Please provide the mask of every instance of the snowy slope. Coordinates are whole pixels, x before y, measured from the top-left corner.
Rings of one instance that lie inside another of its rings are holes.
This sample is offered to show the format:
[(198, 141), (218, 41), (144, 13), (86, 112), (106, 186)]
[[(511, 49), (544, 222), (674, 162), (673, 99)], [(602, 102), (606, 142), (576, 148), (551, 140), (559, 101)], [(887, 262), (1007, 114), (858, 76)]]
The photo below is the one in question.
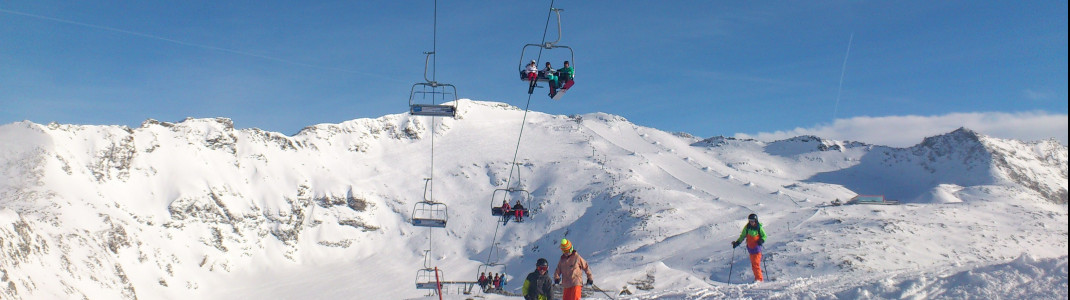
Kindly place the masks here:
[(964, 127), (948, 134), (926, 138), (921, 144), (908, 148), (897, 148), (879, 147), (860, 158), (860, 163), (849, 168), (818, 174), (808, 180), (842, 185), (862, 194), (881, 194), (893, 199), (910, 202), (941, 201), (932, 197), (947, 198), (932, 195), (943, 193), (948, 187), (940, 185), (972, 186), (989, 185), (1016, 185), (1024, 187), (1046, 200), (1065, 204), (1067, 200), (1066, 170), (1065, 147), (1052, 140), (1028, 143), (985, 137)]
[[(598, 285), (611, 290), (630, 289), (636, 298), (804, 297), (897, 298), (907, 295), (961, 295), (942, 292), (978, 277), (1038, 273), (1066, 296), (1067, 148), (1056, 143), (1000, 140), (961, 130), (902, 149), (804, 137), (768, 143), (719, 137), (704, 140), (639, 126), (617, 116), (599, 113), (567, 116), (529, 112), (519, 148), (516, 143), (524, 111), (502, 103), (460, 100), (457, 120), (398, 115), (311, 126), (292, 136), (252, 129), (236, 130), (228, 119), (189, 119), (175, 124), (150, 120), (138, 128), (21, 123), (0, 125), (0, 297), (5, 298), (179, 298), (386, 299), (415, 298), (427, 294), (414, 288), (415, 272), (426, 264), (441, 268), (449, 281), (474, 281), (479, 264), (491, 258), (512, 278), (505, 289), (516, 292), (538, 257), (556, 258), (556, 241), (567, 236), (591, 264)], [(741, 250), (728, 247), (751, 212), (759, 214), (770, 235), (767, 265), (772, 281), (756, 286), (735, 284), (750, 282)], [(514, 182), (531, 193), (533, 215), (525, 223), (501, 226), (489, 215), (493, 191)], [(444, 230), (409, 225), (415, 204), (423, 198), (426, 177), (433, 177), (433, 200), (448, 204), (449, 224)], [(910, 203), (896, 206), (824, 206), (829, 200), (849, 198), (857, 193), (882, 193)], [(988, 292), (1023, 298), (1033, 295), (1000, 290), (1024, 285), (981, 287), (959, 293)], [(510, 172), (515, 152), (518, 172)]]

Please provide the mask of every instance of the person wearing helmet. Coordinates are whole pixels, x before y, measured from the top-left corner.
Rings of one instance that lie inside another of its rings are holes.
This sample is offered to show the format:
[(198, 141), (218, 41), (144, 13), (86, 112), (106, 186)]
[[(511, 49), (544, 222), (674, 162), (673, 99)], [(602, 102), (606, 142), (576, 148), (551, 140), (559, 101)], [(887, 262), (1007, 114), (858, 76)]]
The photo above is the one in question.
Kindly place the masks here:
[(732, 247), (735, 248), (739, 246), (742, 241), (746, 240), (746, 247), (748, 251), (753, 274), (756, 282), (763, 282), (763, 277), (760, 265), (762, 253), (762, 247), (766, 239), (766, 234), (756, 214), (750, 214), (748, 217), (748, 223), (743, 229), (738, 239), (732, 242)]
[(562, 239), (560, 246), (563, 253), (555, 270), (553, 278), (555, 284), (560, 284), (564, 289), (562, 300), (579, 300), (581, 295), (583, 274), (585, 273), (587, 278), (586, 285), (593, 285), (593, 279), (588, 264), (578, 253), (573, 247), (572, 243), (566, 239)]
[(547, 300), (551, 299), (552, 291), (552, 281), (548, 274), (548, 261), (544, 258), (539, 258), (536, 264), (536, 270), (528, 274), (524, 282), (522, 290), (522, 294), (525, 300)]
[(527, 78), (530, 82), (536, 80), (539, 72), (536, 61), (532, 59), (523, 71), (523, 78)]

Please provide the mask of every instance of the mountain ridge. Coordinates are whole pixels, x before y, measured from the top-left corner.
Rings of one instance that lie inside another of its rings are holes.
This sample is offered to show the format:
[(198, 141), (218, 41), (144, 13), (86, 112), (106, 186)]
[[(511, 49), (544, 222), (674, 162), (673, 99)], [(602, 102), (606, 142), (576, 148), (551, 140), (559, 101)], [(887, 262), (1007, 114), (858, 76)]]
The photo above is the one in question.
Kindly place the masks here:
[[(816, 228), (834, 220), (822, 203), (864, 192), (868, 186), (847, 179), (859, 174), (881, 174), (891, 161), (911, 175), (931, 174), (937, 185), (909, 187), (919, 194), (934, 192), (973, 205), (1003, 207), (1003, 203), (984, 200), (996, 195), (1018, 205), (1036, 199), (1065, 201), (1066, 148), (1042, 142), (1028, 143), (990, 138), (962, 129), (903, 149), (803, 137), (768, 143), (728, 138), (705, 139), (638, 126), (621, 117), (602, 113), (567, 116), (530, 112), (520, 147), (515, 147), (523, 110), (503, 103), (460, 100), (457, 119), (435, 120), (402, 114), (310, 126), (291, 136), (254, 129), (239, 129), (227, 118), (187, 119), (176, 124), (148, 119), (139, 127), (17, 123), (0, 125), (0, 254), (0, 267), (7, 275), (0, 285), (3, 297), (83, 296), (112, 298), (201, 296), (224, 297), (226, 288), (213, 283), (253, 269), (292, 268), (305, 264), (401, 265), (380, 275), (388, 284), (356, 284), (370, 296), (411, 290), (411, 272), (430, 259), (461, 275), (476, 271), (472, 263), (498, 258), (515, 278), (540, 255), (553, 255), (553, 243), (563, 237), (573, 238), (603, 278), (617, 286), (651, 275), (681, 280), (659, 289), (698, 287), (729, 280), (715, 261), (689, 252), (711, 247), (705, 239), (738, 235), (736, 223), (710, 220), (759, 212), (781, 238), (770, 247), (815, 247), (790, 231), (807, 229), (812, 236), (826, 234)], [(786, 275), (889, 268), (865, 253), (817, 259), (811, 271), (791, 264), (819, 252), (773, 253), (774, 264)], [(511, 182), (531, 192), (533, 214), (525, 224), (499, 227), (489, 215), (493, 191)], [(410, 225), (413, 204), (423, 198), (423, 178), (435, 177), (434, 197), (450, 206), (450, 226), (431, 235)], [(911, 219), (873, 225), (860, 207), (848, 207), (836, 230), (871, 227), (893, 238), (930, 223)], [(993, 261), (1015, 255), (997, 251), (995, 256), (971, 255), (970, 262)], [(1043, 216), (1044, 202), (1025, 206), (1044, 218), (1065, 216), (1065, 211)], [(959, 166), (979, 168), (962, 178), (953, 176)], [(28, 266), (67, 270), (65, 274), (27, 270)], [(435, 168), (430, 168), (431, 137), (435, 139)], [(388, 263), (375, 262), (378, 253), (392, 253)], [(906, 262), (927, 262), (922, 258), (892, 255)], [(953, 208), (940, 207), (931, 214), (954, 214)], [(997, 242), (1019, 241), (999, 233)], [(989, 161), (972, 156), (989, 152)], [(516, 152), (519, 166), (509, 165)], [(962, 151), (955, 142), (971, 145)]]

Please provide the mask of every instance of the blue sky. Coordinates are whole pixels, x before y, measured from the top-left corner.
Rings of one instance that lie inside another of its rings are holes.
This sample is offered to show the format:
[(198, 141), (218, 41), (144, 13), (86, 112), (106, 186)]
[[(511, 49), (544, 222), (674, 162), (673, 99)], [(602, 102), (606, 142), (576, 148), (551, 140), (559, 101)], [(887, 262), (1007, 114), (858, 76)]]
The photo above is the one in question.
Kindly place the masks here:
[[(1067, 144), (1067, 3), (1063, 1), (593, 1), (559, 0), (554, 5), (564, 9), (562, 44), (576, 49), (577, 84), (562, 101), (551, 101), (541, 92), (532, 97), (531, 109), (559, 115), (603, 112), (622, 116), (640, 125), (706, 137), (718, 135), (775, 138), (820, 132), (824, 137), (894, 144), (866, 127), (915, 126), (925, 135), (969, 125), (986, 134), (1031, 140), (1054, 137)], [(146, 118), (175, 122), (190, 117), (228, 117), (240, 128), (254, 127), (292, 135), (305, 126), (406, 112), (411, 84), (423, 81), (424, 51), (432, 50), (433, 1), (14, 1), (0, 2), (0, 124), (21, 121), (139, 126)], [(515, 77), (523, 44), (541, 42), (550, 1), (442, 1), (438, 5), (436, 81), (456, 85), (461, 98), (504, 102), (523, 107), (527, 100), (526, 86)], [(566, 58), (558, 51), (542, 54), (557, 66)], [(921, 136), (902, 136), (903, 141), (920, 141)], [(554, 24), (548, 39), (557, 38)]]

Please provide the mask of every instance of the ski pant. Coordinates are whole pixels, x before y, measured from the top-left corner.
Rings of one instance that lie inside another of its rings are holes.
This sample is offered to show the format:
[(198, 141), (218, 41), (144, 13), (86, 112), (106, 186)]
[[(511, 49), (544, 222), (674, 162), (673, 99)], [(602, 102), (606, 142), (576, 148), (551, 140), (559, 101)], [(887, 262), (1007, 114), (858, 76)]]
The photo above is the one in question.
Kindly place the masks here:
[(761, 268), (760, 264), (762, 255), (760, 252), (755, 254), (749, 254), (752, 270), (754, 275), (755, 281), (763, 281), (763, 277)]
[(562, 300), (580, 300), (581, 298), (581, 292), (582, 288), (581, 284), (576, 286), (570, 287), (564, 289), (562, 297)]
[(548, 84), (550, 88), (550, 92), (555, 95), (559, 84), (558, 83), (558, 78), (552, 75), (548, 75), (544, 77), (548, 80)]
[(569, 80), (562, 83), (561, 89), (567, 89), (571, 88), (571, 87), (574, 83), (574, 81), (573, 80)]

